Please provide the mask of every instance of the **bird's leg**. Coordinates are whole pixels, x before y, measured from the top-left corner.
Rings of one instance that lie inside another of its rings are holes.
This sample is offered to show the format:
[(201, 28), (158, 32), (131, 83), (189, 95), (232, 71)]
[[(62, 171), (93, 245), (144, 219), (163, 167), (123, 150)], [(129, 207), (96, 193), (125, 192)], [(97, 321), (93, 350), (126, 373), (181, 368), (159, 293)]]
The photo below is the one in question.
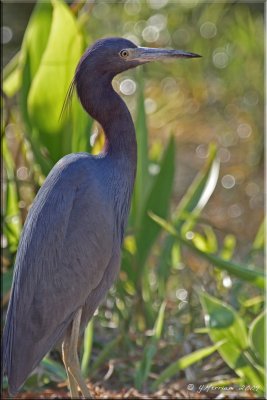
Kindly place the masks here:
[(63, 361), (67, 374), (69, 383), (69, 387), (72, 399), (79, 398), (78, 387), (77, 389), (77, 384), (71, 373), (69, 371), (68, 364), (69, 354), (70, 340), (70, 336), (68, 333), (64, 339), (62, 346), (62, 357)]
[(80, 388), (81, 391), (84, 398), (92, 399), (92, 397), (88, 388), (83, 378), (81, 373), (77, 351), (78, 342), (80, 326), (82, 311), (81, 307), (75, 315), (72, 324), (70, 336), (67, 340), (69, 341), (69, 347), (68, 345), (64, 348), (67, 350), (67, 354), (65, 358), (66, 364), (66, 368), (68, 372), (72, 377), (69, 381), (71, 389), (71, 396), (77, 395), (77, 387), (73, 388), (73, 379), (74, 379)]

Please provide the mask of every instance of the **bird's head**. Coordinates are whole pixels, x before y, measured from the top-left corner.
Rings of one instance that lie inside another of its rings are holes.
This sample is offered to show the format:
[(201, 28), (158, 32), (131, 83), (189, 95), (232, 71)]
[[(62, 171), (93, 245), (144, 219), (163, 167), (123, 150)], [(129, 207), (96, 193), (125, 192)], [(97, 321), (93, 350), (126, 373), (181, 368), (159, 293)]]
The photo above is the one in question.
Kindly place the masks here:
[[(97, 40), (92, 46), (87, 49), (81, 58), (76, 70), (74, 78), (71, 84), (64, 103), (61, 115), (68, 106), (75, 88), (83, 106), (88, 110), (88, 103), (94, 101), (89, 97), (96, 98), (99, 93), (98, 90), (106, 88), (105, 83), (110, 83), (115, 75), (127, 70), (152, 61), (158, 61), (167, 59), (188, 58), (193, 58), (202, 57), (197, 54), (180, 50), (140, 47), (137, 46), (128, 39), (114, 37)], [(92, 110), (89, 111), (93, 114)]]
[(200, 56), (196, 54), (179, 50), (139, 47), (127, 39), (114, 37), (115, 38), (107, 38), (96, 41), (84, 54), (77, 68), (76, 75), (82, 72), (82, 70), (89, 70), (93, 67), (96, 68), (99, 73), (113, 77), (117, 74), (134, 67), (153, 61), (157, 61), (166, 59), (181, 58), (195, 58)]

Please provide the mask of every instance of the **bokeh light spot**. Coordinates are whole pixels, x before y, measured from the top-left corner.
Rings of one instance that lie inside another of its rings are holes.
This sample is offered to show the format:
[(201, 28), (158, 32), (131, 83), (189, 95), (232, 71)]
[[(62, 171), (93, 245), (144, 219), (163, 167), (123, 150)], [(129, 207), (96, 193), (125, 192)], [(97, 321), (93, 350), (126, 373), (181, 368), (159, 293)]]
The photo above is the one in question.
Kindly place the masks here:
[(188, 294), (187, 290), (183, 289), (178, 289), (176, 292), (176, 296), (179, 300), (184, 301), (185, 301), (188, 295)]
[(123, 35), (124, 38), (131, 41), (138, 46), (140, 46), (140, 42), (137, 36), (130, 33), (125, 33), (127, 34)]
[(154, 176), (158, 174), (160, 171), (160, 167), (159, 165), (154, 163), (150, 163), (149, 167), (148, 168), (150, 174)]
[(221, 162), (225, 163), (229, 161), (231, 157), (231, 155), (230, 151), (226, 148), (220, 148), (218, 152), (219, 157)]
[(150, 43), (157, 41), (157, 40), (159, 37), (159, 31), (157, 27), (149, 25), (143, 30), (142, 35), (143, 39), (147, 42), (151, 42)]
[(18, 204), (19, 208), (22, 209), (26, 207), (26, 202), (22, 200), (20, 200)]
[(199, 145), (198, 145), (196, 149), (196, 153), (199, 158), (203, 158), (204, 159), (208, 157), (208, 149), (207, 145), (201, 144)]
[(207, 39), (210, 39), (216, 36), (217, 33), (217, 29), (215, 24), (209, 21), (203, 23), (200, 28), (200, 32), (201, 36)]
[(229, 174), (227, 174), (222, 177), (221, 182), (222, 186), (226, 189), (230, 189), (234, 187), (236, 182), (234, 176)]
[(125, 10), (128, 15), (133, 15), (138, 14), (141, 10), (141, 5), (139, 0), (127, 0), (124, 6)]
[(223, 286), (226, 288), (230, 288), (232, 285), (232, 281), (231, 279), (228, 275), (224, 277), (223, 280)]
[(139, 20), (139, 21), (135, 23), (134, 28), (134, 33), (138, 35), (141, 35), (143, 31), (146, 26), (146, 21), (144, 20)]
[(11, 28), (7, 26), (3, 26), (1, 29), (1, 42), (2, 44), (6, 44), (10, 42), (12, 40), (13, 34), (12, 30)]
[(98, 19), (103, 20), (106, 15), (107, 17), (110, 11), (110, 5), (105, 2), (100, 2), (102, 3), (96, 3), (93, 8), (92, 11), (93, 16)]
[(187, 231), (185, 235), (186, 239), (191, 240), (194, 238), (194, 233), (192, 231), (188, 231), (188, 233)]
[(242, 139), (248, 139), (252, 132), (252, 129), (250, 125), (245, 123), (243, 123), (239, 125), (237, 129), (238, 136)]
[(246, 186), (245, 191), (248, 196), (251, 197), (259, 193), (260, 190), (259, 185), (254, 182), (250, 181), (252, 182), (249, 182)]
[(255, 90), (251, 90), (247, 92), (246, 93), (244, 97), (244, 103), (249, 106), (253, 106), (257, 105), (259, 101), (259, 97), (257, 91)]
[(226, 52), (222, 51), (217, 51), (219, 52), (214, 52), (213, 57), (213, 62), (216, 67), (221, 69), (225, 68), (228, 64), (229, 60), (229, 58)]
[(174, 44), (180, 45), (184, 45), (188, 43), (190, 41), (191, 37), (191, 36), (188, 29), (182, 28), (180, 28), (173, 33), (172, 38), (174, 42)]
[(28, 170), (27, 168), (23, 166), (23, 167), (18, 168), (17, 173), (17, 178), (20, 180), (26, 180), (28, 177)]
[(161, 81), (161, 85), (163, 89), (163, 91), (167, 94), (177, 92), (179, 91), (179, 88), (177, 82), (174, 78), (170, 77), (166, 77)]
[(145, 108), (146, 114), (151, 114), (156, 111), (157, 107), (157, 105), (156, 101), (150, 98), (146, 98), (145, 101)]
[(230, 218), (237, 218), (241, 216), (243, 212), (243, 211), (242, 207), (238, 204), (233, 204), (228, 208), (227, 212)]
[(165, 15), (161, 14), (154, 14), (156, 15), (152, 15), (148, 20), (148, 25), (153, 26), (154, 26), (160, 31), (166, 28), (167, 24), (167, 18)]
[(135, 93), (136, 89), (136, 83), (131, 79), (124, 79), (120, 84), (120, 91), (125, 95), (131, 95)]
[(1, 238), (1, 246), (2, 248), (6, 248), (8, 244), (8, 243), (7, 239), (5, 235), (2, 235)]

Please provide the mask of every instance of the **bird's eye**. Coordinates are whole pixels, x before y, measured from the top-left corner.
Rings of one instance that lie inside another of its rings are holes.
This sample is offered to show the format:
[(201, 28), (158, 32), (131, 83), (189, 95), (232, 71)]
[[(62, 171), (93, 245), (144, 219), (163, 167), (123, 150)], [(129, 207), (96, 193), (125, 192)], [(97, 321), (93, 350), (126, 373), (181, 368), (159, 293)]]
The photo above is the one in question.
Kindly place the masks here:
[(121, 50), (119, 54), (121, 56), (119, 57), (126, 58), (129, 56), (129, 52), (126, 50)]

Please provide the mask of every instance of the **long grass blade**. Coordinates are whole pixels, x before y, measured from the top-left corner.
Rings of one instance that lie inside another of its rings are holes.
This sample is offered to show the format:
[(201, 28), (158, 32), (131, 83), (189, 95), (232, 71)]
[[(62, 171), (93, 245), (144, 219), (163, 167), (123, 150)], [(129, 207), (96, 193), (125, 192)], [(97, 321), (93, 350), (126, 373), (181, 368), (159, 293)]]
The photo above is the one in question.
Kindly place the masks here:
[(89, 366), (93, 341), (93, 320), (91, 320), (85, 330), (84, 335), (84, 347), (82, 359), (81, 364), (81, 369), (83, 376), (87, 377), (89, 372)]

